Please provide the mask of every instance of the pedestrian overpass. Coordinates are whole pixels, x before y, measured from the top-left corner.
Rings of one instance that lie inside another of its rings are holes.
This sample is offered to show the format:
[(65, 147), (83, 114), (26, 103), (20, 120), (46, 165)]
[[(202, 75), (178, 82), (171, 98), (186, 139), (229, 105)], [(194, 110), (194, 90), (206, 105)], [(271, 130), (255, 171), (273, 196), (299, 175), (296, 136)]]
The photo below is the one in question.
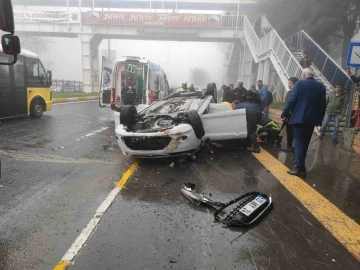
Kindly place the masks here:
[(179, 41), (216, 42), (232, 42), (231, 52), (225, 69), (228, 69), (226, 83), (234, 82), (238, 79), (242, 79), (247, 87), (254, 84), (260, 78), (275, 93), (274, 98), (281, 101), (286, 93), (288, 77), (300, 77), (302, 69), (298, 61), (304, 51), (308, 52), (313, 62), (313, 67), (316, 72), (316, 79), (324, 83), (329, 90), (336, 83), (343, 83), (349, 92), (352, 84), (349, 78), (342, 68), (319, 46), (303, 30), (284, 40), (283, 41), (264, 16), (259, 24), (252, 24), (246, 15), (202, 14), (179, 13), (174, 11), (170, 13), (162, 12), (144, 12), (112, 11), (101, 9), (82, 10), (52, 11), (19, 11), (15, 9), (16, 33), (20, 35), (67, 37), (72, 38), (79, 38), (81, 42), (83, 77), (83, 88), (85, 92), (99, 92), (98, 47), (103, 39), (127, 39)]

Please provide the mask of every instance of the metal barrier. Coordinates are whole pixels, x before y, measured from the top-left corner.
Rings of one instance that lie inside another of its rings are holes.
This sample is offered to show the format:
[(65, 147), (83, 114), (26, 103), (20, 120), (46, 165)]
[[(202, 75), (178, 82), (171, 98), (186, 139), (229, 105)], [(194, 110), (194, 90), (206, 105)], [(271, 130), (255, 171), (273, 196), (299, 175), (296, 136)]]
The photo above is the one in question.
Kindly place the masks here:
[(229, 29), (241, 29), (243, 28), (244, 16), (242, 15), (236, 16), (238, 15), (224, 15), (222, 16), (221, 17), (221, 24), (222, 28)]
[(79, 81), (65, 80), (61, 80), (53, 79), (51, 89), (52, 87), (52, 91), (57, 92), (83, 92), (83, 82)]
[(245, 15), (244, 22), (244, 33), (247, 38), (248, 36), (248, 42), (258, 57), (260, 57), (269, 52), (273, 53), (280, 65), (283, 71), (287, 78), (294, 77), (299, 78), (302, 72), (302, 68), (294, 56), (289, 49), (282, 40), (276, 31), (273, 29), (265, 36), (260, 40), (257, 35), (255, 31), (247, 17)]
[(343, 84), (348, 94), (350, 93), (352, 86), (352, 82), (347, 74), (319, 45), (305, 32), (301, 30), (297, 33), (286, 39), (285, 38), (285, 43), (291, 51), (296, 51), (307, 52), (313, 64), (328, 82), (330, 85), (334, 86), (338, 83)]

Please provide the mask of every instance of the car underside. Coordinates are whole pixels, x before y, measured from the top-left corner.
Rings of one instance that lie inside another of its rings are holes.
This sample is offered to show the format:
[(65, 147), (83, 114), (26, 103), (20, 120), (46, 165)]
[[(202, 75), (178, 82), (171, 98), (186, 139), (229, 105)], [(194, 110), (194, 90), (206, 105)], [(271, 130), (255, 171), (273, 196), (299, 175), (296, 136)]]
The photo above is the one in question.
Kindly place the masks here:
[[(164, 157), (180, 155), (193, 155), (205, 141), (210, 141), (236, 139), (244, 139), (247, 135), (245, 111), (238, 110), (233, 112), (227, 105), (214, 103), (214, 97), (207, 92), (203, 93), (199, 93), (176, 94), (165, 99), (157, 102), (138, 110), (133, 106), (123, 106), (119, 108), (115, 114), (116, 126), (115, 131), (119, 146), (125, 155), (153, 158), (154, 157)], [(213, 86), (212, 90), (216, 89), (216, 85), (212, 84)]]

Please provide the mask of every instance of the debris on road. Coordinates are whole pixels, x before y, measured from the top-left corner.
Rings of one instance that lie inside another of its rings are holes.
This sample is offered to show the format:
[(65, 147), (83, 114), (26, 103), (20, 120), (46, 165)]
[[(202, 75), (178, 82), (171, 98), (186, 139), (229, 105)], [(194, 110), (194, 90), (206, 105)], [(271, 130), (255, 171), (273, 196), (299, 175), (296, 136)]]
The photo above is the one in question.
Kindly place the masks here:
[(177, 263), (177, 262), (176, 258), (175, 258), (171, 256), (169, 256), (169, 262), (172, 263)]
[[(239, 227), (245, 227), (253, 225), (258, 219), (268, 213), (272, 208), (273, 204), (271, 196), (268, 196), (259, 192), (251, 192), (244, 194), (237, 198), (225, 204), (220, 202), (217, 202), (207, 197), (203, 194), (200, 194), (195, 191), (195, 183), (183, 183), (181, 186), (181, 191), (185, 197), (186, 197), (193, 203), (199, 205), (202, 203), (217, 209), (214, 215), (215, 220), (224, 224), (228, 227), (234, 226)], [(235, 204), (237, 204), (230, 211), (228, 215), (223, 219), (220, 218), (219, 215), (222, 211)]]
[(175, 179), (171, 178), (168, 178), (168, 179), (164, 181), (161, 185), (162, 186), (164, 186), (173, 182), (175, 182)]
[(175, 162), (173, 162), (168, 166), (172, 168), (175, 166)]

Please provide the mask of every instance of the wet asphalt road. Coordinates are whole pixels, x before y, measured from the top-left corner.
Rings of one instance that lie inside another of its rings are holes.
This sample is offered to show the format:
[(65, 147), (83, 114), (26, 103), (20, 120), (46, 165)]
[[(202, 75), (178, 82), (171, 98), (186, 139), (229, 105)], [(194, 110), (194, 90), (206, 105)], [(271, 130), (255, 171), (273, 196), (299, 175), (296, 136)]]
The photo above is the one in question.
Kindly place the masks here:
[[(239, 150), (231, 151), (216, 151), (213, 157), (202, 151), (197, 161), (180, 163), (173, 167), (169, 167), (170, 161), (142, 161), (107, 211), (97, 227), (69, 269), (359, 269), (360, 264), (322, 225), (302, 204), (298, 201), (250, 154)], [(4, 121), (0, 125), (0, 153), (2, 161), (2, 175), (0, 182), (0, 269), (51, 269), (58, 263), (113, 188), (115, 184), (132, 163), (133, 159), (123, 156), (115, 143), (112, 111), (108, 108), (99, 108), (96, 102), (57, 105), (40, 119), (26, 118)], [(360, 213), (358, 209), (360, 193), (360, 158), (343, 152), (327, 141), (321, 142), (314, 138), (309, 153), (308, 167), (310, 171), (308, 183), (356, 222), (360, 223)], [(198, 191), (209, 193), (214, 200), (227, 201), (246, 192), (256, 190), (272, 195), (275, 205), (273, 210), (252, 229), (227, 229), (218, 224), (212, 225), (213, 209), (192, 204), (180, 193), (180, 184), (185, 181), (196, 183)], [(292, 154), (285, 154), (273, 146), (264, 146), (272, 155), (290, 167), (292, 163)], [(162, 187), (163, 182), (171, 177), (174, 181)]]

